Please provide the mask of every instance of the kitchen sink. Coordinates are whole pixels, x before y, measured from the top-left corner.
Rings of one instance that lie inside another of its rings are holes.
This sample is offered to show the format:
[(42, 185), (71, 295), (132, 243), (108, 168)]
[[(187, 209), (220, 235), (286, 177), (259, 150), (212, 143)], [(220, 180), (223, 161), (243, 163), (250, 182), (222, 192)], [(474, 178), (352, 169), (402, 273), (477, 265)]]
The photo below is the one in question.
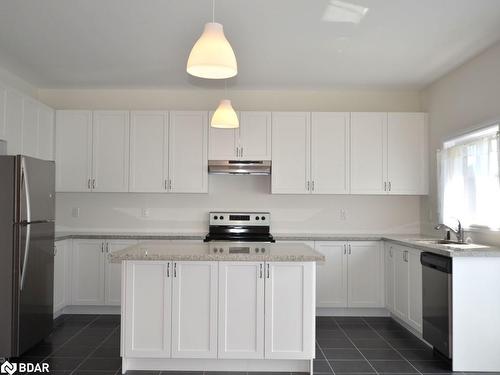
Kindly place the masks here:
[(433, 240), (417, 240), (416, 242), (424, 244), (435, 245), (441, 245), (449, 248), (454, 250), (477, 249), (484, 248), (488, 246), (483, 245), (467, 243), (463, 243), (455, 241), (439, 239), (435, 239)]
[(449, 245), (453, 244), (454, 245), (466, 245), (465, 243), (461, 243), (456, 241), (446, 240), (441, 239), (437, 240), (437, 239), (435, 240), (418, 240), (415, 242), (419, 242), (429, 244)]

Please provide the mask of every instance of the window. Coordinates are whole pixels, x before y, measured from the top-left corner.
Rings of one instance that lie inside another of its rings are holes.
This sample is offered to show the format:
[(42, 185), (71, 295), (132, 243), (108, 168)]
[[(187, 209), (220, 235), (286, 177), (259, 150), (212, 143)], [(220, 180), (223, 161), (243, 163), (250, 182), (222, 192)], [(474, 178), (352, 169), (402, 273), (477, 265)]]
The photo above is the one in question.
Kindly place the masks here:
[(443, 150), (438, 153), (441, 213), (441, 222), (454, 226), (458, 218), (466, 228), (475, 228), (480, 227), (495, 230), (500, 230), (500, 187), (499, 164), (499, 123), (448, 141), (444, 143)]

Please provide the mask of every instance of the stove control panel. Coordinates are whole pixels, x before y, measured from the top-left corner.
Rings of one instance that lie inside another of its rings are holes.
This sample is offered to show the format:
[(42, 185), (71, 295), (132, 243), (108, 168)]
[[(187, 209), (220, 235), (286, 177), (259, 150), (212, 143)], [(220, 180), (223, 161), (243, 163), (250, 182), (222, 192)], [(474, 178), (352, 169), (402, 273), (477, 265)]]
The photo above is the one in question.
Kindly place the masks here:
[(209, 224), (215, 226), (270, 226), (270, 212), (211, 212), (209, 214)]

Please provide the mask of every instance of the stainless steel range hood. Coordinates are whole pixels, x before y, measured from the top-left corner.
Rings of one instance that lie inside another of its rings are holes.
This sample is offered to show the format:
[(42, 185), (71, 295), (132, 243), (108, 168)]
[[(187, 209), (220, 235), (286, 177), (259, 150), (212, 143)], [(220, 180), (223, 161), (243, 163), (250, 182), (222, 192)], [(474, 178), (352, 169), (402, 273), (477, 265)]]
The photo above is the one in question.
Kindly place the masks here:
[(208, 172), (211, 174), (223, 174), (246, 175), (271, 175), (271, 161), (252, 161), (230, 160), (209, 160), (208, 165)]

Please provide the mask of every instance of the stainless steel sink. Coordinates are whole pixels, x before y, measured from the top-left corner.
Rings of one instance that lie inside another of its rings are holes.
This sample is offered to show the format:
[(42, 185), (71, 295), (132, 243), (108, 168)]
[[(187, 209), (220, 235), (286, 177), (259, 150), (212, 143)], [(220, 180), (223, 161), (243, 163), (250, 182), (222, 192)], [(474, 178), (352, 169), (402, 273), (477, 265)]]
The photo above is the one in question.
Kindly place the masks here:
[(417, 240), (417, 242), (420, 242), (428, 244), (437, 244), (446, 245), (450, 244), (457, 245), (464, 245), (464, 243), (459, 242), (455, 241), (439, 239), (435, 239), (437, 240)]
[(488, 247), (484, 245), (465, 243), (455, 241), (439, 239), (434, 239), (432, 240), (416, 240), (416, 242), (424, 244), (433, 245), (441, 245), (448, 248), (455, 250), (478, 249)]

